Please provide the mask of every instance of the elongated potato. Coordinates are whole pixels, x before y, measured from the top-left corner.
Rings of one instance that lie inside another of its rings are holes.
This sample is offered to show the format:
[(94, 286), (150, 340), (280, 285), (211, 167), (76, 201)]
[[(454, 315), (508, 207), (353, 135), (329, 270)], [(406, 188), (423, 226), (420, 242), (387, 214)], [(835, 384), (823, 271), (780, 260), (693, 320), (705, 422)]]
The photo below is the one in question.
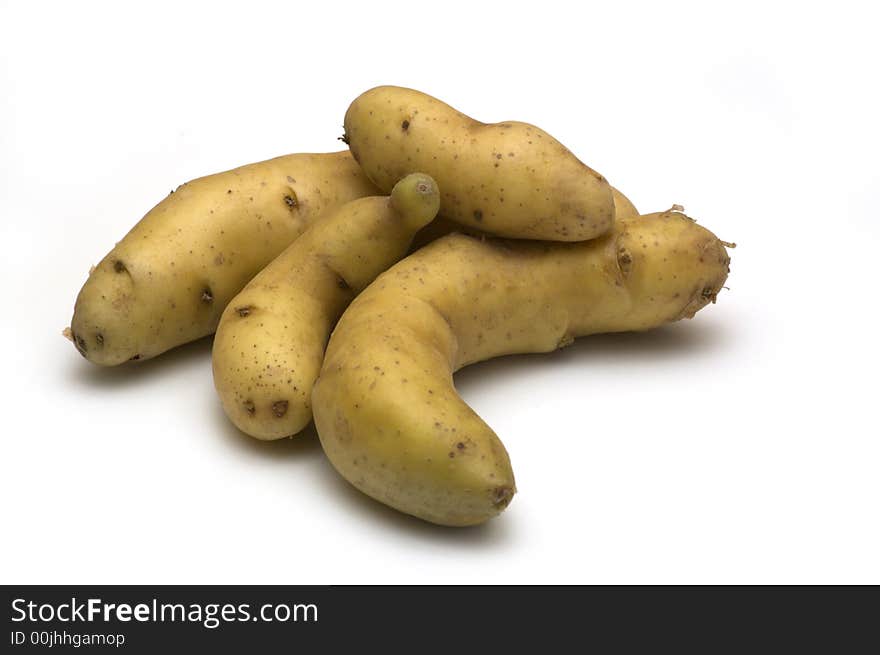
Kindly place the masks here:
[(722, 242), (681, 213), (665, 212), (618, 223), (613, 233), (597, 240), (575, 244), (482, 240), (458, 234), (443, 237), (400, 262), (376, 279), (347, 309), (332, 335), (313, 395), (314, 420), (325, 452), (339, 473), (364, 493), (399, 510), (434, 523), (453, 526), (478, 524), (501, 512), (514, 496), (515, 482), (508, 456), (499, 438), (455, 392), (452, 372), (470, 363), (506, 354), (551, 351), (571, 343), (575, 337), (594, 333), (643, 330), (688, 317), (713, 300), (727, 277), (729, 258)]
[(299, 433), (311, 420), (311, 390), (321, 368), (323, 354), (333, 326), (352, 299), (378, 275), (405, 255), (415, 232), (435, 217), (439, 207), (439, 192), (431, 177), (413, 173), (396, 184), (390, 196), (361, 198), (344, 205), (319, 220), (262, 271), (231, 301), (221, 318), (213, 344), (214, 382), (227, 416), (244, 432), (259, 439), (275, 439)]
[(577, 241), (595, 238), (611, 229), (614, 218), (614, 207), (610, 186), (604, 178), (584, 164), (559, 142), (538, 127), (520, 122), (485, 124), (476, 121), (431, 96), (407, 88), (383, 86), (365, 92), (352, 103), (345, 116), (345, 137), (353, 155), (373, 182), (386, 192), (406, 174), (419, 170), (431, 175), (441, 188), (441, 215), (463, 225), (500, 236), (561, 241)]
[(325, 212), (353, 199), (378, 193), (346, 151), (336, 153), (288, 155), (187, 182), (153, 208), (93, 270), (78, 296), (69, 334), (80, 353), (93, 363), (110, 366), (130, 360), (151, 358), (173, 347), (213, 333), (225, 305), (247, 282)]
[[(441, 237), (454, 232), (459, 232), (473, 236), (489, 236), (479, 230), (469, 228), (442, 217), (438, 217), (418, 232), (414, 238), (410, 250), (414, 251)], [(616, 220), (621, 221), (631, 220), (639, 218), (639, 214), (636, 208), (630, 200), (616, 188), (612, 187)]]

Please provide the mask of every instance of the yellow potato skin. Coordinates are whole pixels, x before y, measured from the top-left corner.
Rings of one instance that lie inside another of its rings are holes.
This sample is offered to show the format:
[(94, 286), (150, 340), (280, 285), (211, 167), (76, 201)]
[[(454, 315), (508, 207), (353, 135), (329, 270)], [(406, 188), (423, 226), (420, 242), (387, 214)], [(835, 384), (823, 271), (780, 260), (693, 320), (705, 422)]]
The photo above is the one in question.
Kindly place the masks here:
[(146, 214), (91, 272), (76, 300), (70, 335), (78, 351), (91, 362), (107, 367), (131, 360), (151, 358), (174, 347), (213, 333), (224, 307), (247, 282), (325, 212), (351, 200), (379, 193), (346, 151), (334, 153), (288, 155), (193, 180), (178, 188)]
[(563, 241), (580, 241), (594, 238), (608, 231), (614, 221), (614, 207), (611, 189), (606, 179), (581, 162), (562, 144), (538, 127), (520, 122), (480, 123), (427, 94), (401, 87), (381, 86), (365, 92), (350, 105), (345, 117), (345, 137), (353, 155), (373, 182), (386, 192), (403, 176), (414, 171), (424, 171), (436, 180), (441, 190), (441, 215), (465, 226), (504, 237)]
[[(489, 236), (479, 230), (468, 228), (443, 217), (439, 217), (427, 225), (417, 233), (413, 240), (410, 251), (414, 251), (441, 237), (454, 232), (458, 232), (474, 236)], [(630, 200), (616, 188), (612, 187), (616, 220), (632, 220), (639, 217), (639, 212)]]
[(317, 221), (251, 281), (228, 305), (220, 320), (213, 344), (214, 383), (226, 414), (240, 430), (258, 439), (269, 440), (298, 434), (311, 420), (311, 390), (320, 370), (324, 351), (332, 328), (351, 300), (379, 274), (404, 256), (415, 233), (435, 217), (439, 207), (439, 193), (433, 179), (416, 173), (398, 182), (390, 197), (366, 197), (347, 203)]
[(515, 481), (507, 453), (495, 433), (457, 396), (452, 373), (467, 364), (506, 354), (551, 351), (571, 343), (574, 338), (592, 333), (644, 330), (690, 316), (714, 299), (727, 277), (729, 258), (720, 240), (681, 213), (665, 212), (619, 222), (612, 233), (594, 241), (571, 244), (478, 239), (460, 234), (448, 235), (414, 253), (377, 278), (349, 307), (333, 332), (312, 397), (314, 417), (323, 448), (336, 469), (361, 491), (401, 511), (441, 525), (462, 526), (481, 523), (504, 510), (515, 492)]
[(624, 221), (637, 219), (640, 215), (633, 203), (621, 192), (616, 187), (611, 187), (615, 211), (615, 217), (617, 221)]

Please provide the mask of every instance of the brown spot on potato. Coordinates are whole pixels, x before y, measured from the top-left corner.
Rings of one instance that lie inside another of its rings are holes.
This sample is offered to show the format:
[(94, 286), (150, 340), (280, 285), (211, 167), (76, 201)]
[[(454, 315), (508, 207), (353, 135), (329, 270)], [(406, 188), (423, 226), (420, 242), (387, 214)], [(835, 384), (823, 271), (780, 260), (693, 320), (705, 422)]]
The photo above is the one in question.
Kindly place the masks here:
[(122, 273), (127, 271), (125, 264), (120, 260), (115, 260), (113, 266), (113, 268), (116, 273)]
[(104, 338), (102, 334), (100, 333), (96, 333), (95, 338), (96, 343), (98, 347), (99, 348), (103, 348), (104, 342)]
[(292, 190), (289, 194), (285, 195), (283, 199), (288, 208), (294, 208), (298, 206), (298, 201), (295, 194)]
[(243, 306), (245, 307), (240, 307), (235, 310), (237, 312), (238, 316), (243, 318), (249, 316), (251, 312), (252, 308), (251, 306)]
[(213, 303), (214, 298), (212, 290), (208, 287), (206, 287), (202, 290), (201, 297), (201, 301), (206, 304), (210, 304)]
[(401, 124), (401, 128), (403, 131), (407, 131), (410, 125), (410, 123), (408, 120), (404, 120)]
[(273, 403), (272, 406), (272, 411), (274, 415), (279, 418), (283, 417), (286, 413), (289, 405), (289, 401), (285, 400), (281, 400)]
[(618, 264), (622, 273), (625, 275), (629, 274), (632, 268), (632, 264), (633, 260), (631, 255), (626, 248), (621, 247), (618, 251)]
[(513, 488), (508, 486), (501, 486), (492, 490), (492, 501), (495, 506), (500, 509), (504, 509), (510, 502), (515, 492)]
[(478, 209), (473, 212), (473, 216), (476, 221), (480, 222), (483, 218), (483, 214), (482, 210)]
[(243, 402), (243, 406), (248, 415), (253, 416), (256, 408), (254, 402), (251, 400), (247, 400)]
[(350, 284), (340, 275), (338, 273), (336, 276), (336, 282), (339, 289), (346, 290), (350, 290), (351, 288)]
[(129, 361), (136, 361), (141, 359), (141, 355), (140, 354), (136, 354), (130, 358)]

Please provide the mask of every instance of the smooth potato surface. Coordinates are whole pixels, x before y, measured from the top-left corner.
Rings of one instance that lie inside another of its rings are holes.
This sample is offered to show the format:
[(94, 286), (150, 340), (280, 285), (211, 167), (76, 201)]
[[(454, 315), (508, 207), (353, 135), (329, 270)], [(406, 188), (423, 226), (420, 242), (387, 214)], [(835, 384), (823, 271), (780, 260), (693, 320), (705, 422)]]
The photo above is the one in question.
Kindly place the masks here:
[(615, 218), (619, 221), (634, 220), (639, 218), (640, 214), (632, 202), (621, 192), (612, 186), (612, 192), (615, 211)]
[(183, 185), (147, 213), (91, 272), (76, 301), (70, 335), (79, 352), (93, 363), (109, 366), (133, 360), (150, 358), (179, 345), (213, 333), (224, 307), (247, 282), (325, 212), (351, 200), (378, 193), (346, 151), (336, 153), (289, 155), (197, 179)]
[(496, 235), (517, 238), (563, 241), (579, 241), (594, 238), (608, 231), (614, 222), (614, 206), (611, 189), (606, 179), (584, 164), (556, 139), (534, 125), (513, 121), (491, 124), (477, 122), (429, 95), (401, 87), (383, 86), (365, 92), (352, 103), (345, 116), (345, 136), (353, 155), (373, 182), (386, 192), (406, 174), (419, 170), (431, 175), (441, 188), (441, 215), (463, 225)]
[(716, 297), (728, 274), (729, 257), (721, 241), (681, 213), (666, 212), (617, 223), (614, 232), (594, 241), (570, 244), (478, 239), (459, 234), (448, 235), (417, 251), (377, 278), (349, 307), (333, 332), (312, 397), (315, 421), (324, 451), (341, 475), (366, 494), (401, 511), (438, 524), (457, 526), (480, 523), (503, 511), (515, 493), (515, 480), (506, 449), (491, 428), (456, 394), (452, 373), (467, 364), (506, 354), (551, 351), (571, 343), (575, 337), (594, 333), (645, 330), (692, 315)]
[[(439, 217), (427, 225), (417, 233), (413, 240), (411, 247), (412, 252), (443, 236), (457, 232), (477, 237), (490, 236), (479, 230), (467, 227), (446, 218)], [(639, 213), (631, 201), (621, 192), (617, 188), (612, 188), (616, 220), (621, 221), (639, 219)]]

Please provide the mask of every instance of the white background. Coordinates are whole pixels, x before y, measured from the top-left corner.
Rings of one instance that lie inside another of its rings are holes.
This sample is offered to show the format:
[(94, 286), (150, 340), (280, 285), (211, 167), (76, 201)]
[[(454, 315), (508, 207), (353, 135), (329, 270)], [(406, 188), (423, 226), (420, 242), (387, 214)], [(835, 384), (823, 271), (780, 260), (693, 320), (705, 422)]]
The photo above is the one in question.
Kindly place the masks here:
[[(861, 4), (749, 3), (557, 3), (297, 3), (82, 3), (2, 2), (0, 25), (0, 278), (2, 282), (2, 419), (0, 579), (3, 583), (513, 583), (880, 583), (880, 446), (877, 425), (877, 265), (880, 145), (876, 18)], [(456, 376), (462, 394), (502, 437), (512, 458), (520, 492), (505, 513), (479, 529), (443, 529), (398, 514), (355, 492), (326, 462), (315, 434), (272, 444), (256, 443), (229, 425), (213, 392), (208, 340), (140, 365), (105, 371), (88, 364), (61, 335), (87, 272), (157, 200), (188, 179), (289, 152), (335, 150), (346, 105), (363, 90), (386, 83), (417, 87), (484, 121), (519, 119), (543, 126), (630, 196), (644, 213), (679, 204), (723, 239), (737, 242), (727, 290), (695, 319), (647, 334), (586, 338), (557, 354), (512, 357), (472, 367)]]

